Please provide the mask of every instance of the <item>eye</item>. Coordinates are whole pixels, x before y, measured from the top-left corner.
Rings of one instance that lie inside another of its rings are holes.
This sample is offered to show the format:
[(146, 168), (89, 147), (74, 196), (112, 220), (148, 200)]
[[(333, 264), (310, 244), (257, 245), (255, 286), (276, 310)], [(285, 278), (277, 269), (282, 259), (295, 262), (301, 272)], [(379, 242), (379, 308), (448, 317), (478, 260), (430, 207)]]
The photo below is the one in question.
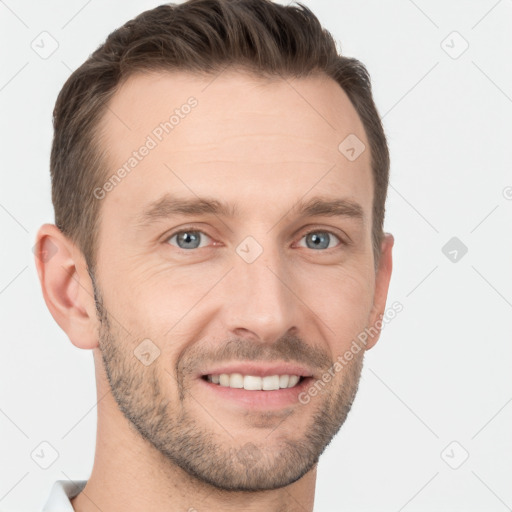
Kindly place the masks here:
[[(333, 248), (337, 245), (340, 245), (344, 243), (338, 236), (333, 233), (329, 231), (321, 230), (318, 229), (310, 231), (303, 236), (301, 240), (306, 238), (306, 247), (314, 250), (325, 249), (329, 249)], [(336, 240), (340, 243), (333, 246), (330, 244), (335, 240)]]
[[(207, 242), (212, 239), (202, 231), (195, 229), (183, 229), (170, 235), (166, 240), (167, 243), (183, 250), (190, 250), (202, 248), (208, 245)], [(305, 239), (307, 248), (315, 250), (330, 249), (340, 245), (346, 244), (341, 238), (330, 231), (315, 229), (304, 234), (301, 240)], [(174, 238), (177, 241), (173, 242)], [(334, 244), (336, 240), (338, 243)]]
[(173, 234), (166, 240), (169, 244), (175, 237), (176, 239), (177, 248), (187, 250), (192, 249), (196, 249), (201, 248), (201, 238), (211, 239), (210, 237), (201, 231), (192, 229), (186, 229), (177, 232)]

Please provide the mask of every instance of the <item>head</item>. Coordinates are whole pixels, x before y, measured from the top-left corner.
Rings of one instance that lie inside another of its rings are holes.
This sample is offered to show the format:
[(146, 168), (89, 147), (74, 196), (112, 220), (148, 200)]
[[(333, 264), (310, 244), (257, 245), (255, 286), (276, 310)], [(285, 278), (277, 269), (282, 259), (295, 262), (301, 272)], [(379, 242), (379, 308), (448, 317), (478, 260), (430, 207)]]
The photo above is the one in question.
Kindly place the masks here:
[[(167, 460), (199, 480), (227, 490), (263, 490), (289, 485), (311, 470), (346, 418), (355, 397), (365, 351), (377, 343), (378, 331), (340, 368), (335, 365), (364, 330), (374, 325), (384, 312), (391, 269), (392, 236), (382, 233), (390, 162), (386, 141), (372, 95), (368, 72), (358, 60), (339, 55), (334, 40), (305, 5), (283, 7), (266, 0), (191, 0), (179, 5), (164, 5), (143, 13), (117, 30), (70, 76), (59, 95), (54, 112), (54, 137), (51, 156), (52, 195), (56, 226), (44, 225), (38, 235), (39, 248), (48, 256), (36, 259), (45, 299), (52, 314), (77, 347), (94, 350), (99, 385), (110, 390), (126, 421)], [(297, 389), (310, 399), (265, 407), (227, 398), (206, 377), (238, 364), (253, 376), (263, 365), (292, 364), (303, 376)]]

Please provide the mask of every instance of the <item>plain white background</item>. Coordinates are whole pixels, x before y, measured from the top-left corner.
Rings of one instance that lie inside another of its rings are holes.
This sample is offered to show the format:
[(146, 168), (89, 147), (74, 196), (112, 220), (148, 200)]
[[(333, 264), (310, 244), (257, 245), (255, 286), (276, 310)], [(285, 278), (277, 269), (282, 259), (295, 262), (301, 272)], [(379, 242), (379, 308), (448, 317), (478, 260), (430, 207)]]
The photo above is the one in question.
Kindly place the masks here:
[[(314, 511), (428, 511), (501, 512), (512, 508), (512, 326), (512, 143), (512, 0), (451, 1), (305, 0), (340, 45), (343, 54), (361, 59), (371, 74), (375, 99), (388, 136), (391, 155), (391, 177), (385, 230), (395, 235), (394, 268), (388, 302), (400, 301), (404, 309), (385, 329), (377, 346), (367, 353), (359, 393), (346, 423), (320, 459)], [(52, 134), (51, 115), (56, 96), (69, 74), (120, 24), (160, 2), (141, 0), (100, 2), (80, 0), (43, 2), (0, 0), (1, 65), (0, 70), (0, 129), (1, 153), (0, 222), (2, 234), (0, 276), (1, 351), (0, 366), (0, 511), (21, 512), (40, 510), (55, 479), (88, 479), (92, 467), (95, 445), (96, 399), (92, 353), (75, 348), (53, 320), (43, 300), (31, 251), (39, 225), (54, 221), (50, 195), (49, 156)], [(58, 452), (58, 458), (45, 470), (31, 457), (46, 441)], [(32, 48), (43, 36), (47, 50), (58, 44), (53, 54), (44, 58)]]

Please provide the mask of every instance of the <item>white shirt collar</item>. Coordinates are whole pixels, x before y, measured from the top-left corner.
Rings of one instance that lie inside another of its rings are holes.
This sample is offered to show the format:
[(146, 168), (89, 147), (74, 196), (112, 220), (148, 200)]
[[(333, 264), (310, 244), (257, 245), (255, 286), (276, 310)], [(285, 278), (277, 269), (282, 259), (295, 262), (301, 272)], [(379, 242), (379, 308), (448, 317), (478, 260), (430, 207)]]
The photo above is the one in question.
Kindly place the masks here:
[(75, 482), (66, 480), (59, 480), (54, 483), (47, 501), (42, 510), (42, 512), (75, 512), (72, 506), (70, 500), (76, 496), (82, 491), (88, 480), (80, 480)]

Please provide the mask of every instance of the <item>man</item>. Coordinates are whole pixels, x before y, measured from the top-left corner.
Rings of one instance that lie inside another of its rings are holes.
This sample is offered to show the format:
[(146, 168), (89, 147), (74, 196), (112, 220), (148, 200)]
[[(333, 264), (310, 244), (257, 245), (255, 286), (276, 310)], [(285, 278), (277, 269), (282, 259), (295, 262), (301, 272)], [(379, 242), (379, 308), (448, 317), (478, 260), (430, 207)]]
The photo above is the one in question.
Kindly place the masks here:
[(51, 314), (76, 347), (93, 351), (98, 399), (97, 443), (93, 469), (88, 481), (56, 482), (45, 510), (90, 511), (312, 511), (317, 465), (320, 456), (345, 421), (356, 393), (365, 351), (377, 342), (391, 274), (393, 237), (382, 232), (389, 167), (388, 149), (365, 69), (359, 61), (338, 55), (334, 41), (306, 6), (281, 6), (266, 0), (191, 0), (179, 5), (164, 5), (143, 13), (116, 31), (67, 80), (55, 105), (51, 173), (56, 225), (44, 224), (38, 232), (36, 262), (44, 297)]

